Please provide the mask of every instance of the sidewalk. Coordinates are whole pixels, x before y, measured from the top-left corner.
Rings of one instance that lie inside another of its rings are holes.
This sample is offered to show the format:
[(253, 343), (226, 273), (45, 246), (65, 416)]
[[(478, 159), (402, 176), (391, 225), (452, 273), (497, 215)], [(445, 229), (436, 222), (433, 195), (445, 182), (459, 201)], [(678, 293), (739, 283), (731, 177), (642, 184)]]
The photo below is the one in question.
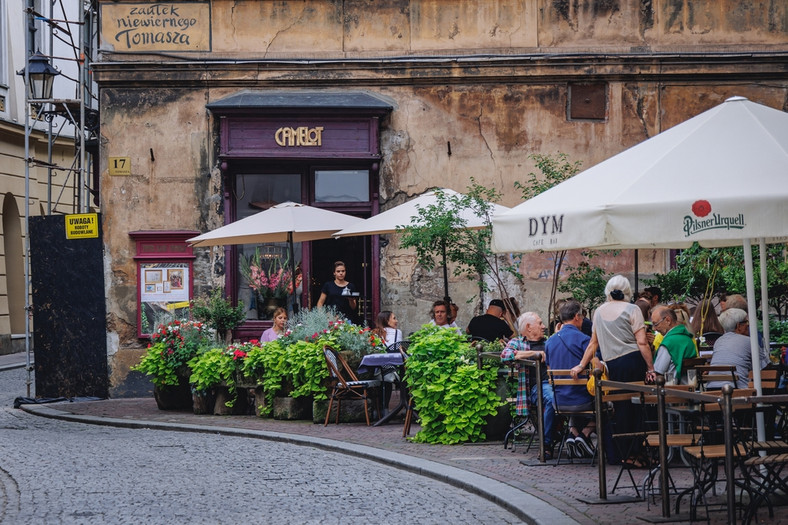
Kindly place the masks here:
[[(501, 442), (449, 446), (417, 444), (402, 438), (402, 419), (377, 428), (359, 424), (330, 424), (326, 427), (306, 421), (281, 421), (250, 416), (225, 416), (195, 415), (189, 412), (158, 410), (153, 397), (30, 405), (23, 405), (21, 409), (34, 414), (95, 424), (241, 435), (253, 438), (290, 442), (368, 458), (445, 481), (488, 498), (518, 514), (524, 521), (554, 525), (561, 523), (644, 524), (643, 518), (658, 519), (662, 516), (659, 498), (649, 506), (642, 500), (630, 503), (600, 505), (584, 503), (578, 499), (596, 500), (599, 494), (597, 467), (584, 464), (538, 465), (535, 447), (528, 453), (519, 444), (514, 452), (504, 449)], [(618, 467), (607, 466), (607, 497), (635, 495), (625, 474), (615, 495), (609, 494), (618, 473)], [(760, 523), (788, 524), (788, 516), (783, 507), (776, 507), (774, 519), (769, 519), (765, 509), (759, 513)], [(685, 486), (692, 476), (687, 468), (671, 467), (671, 474), (678, 486)], [(726, 511), (711, 512), (711, 523), (726, 523)], [(635, 480), (640, 483), (648, 471), (634, 470)], [(685, 516), (688, 511), (686, 497), (680, 509)], [(675, 496), (673, 496), (671, 513), (675, 515)], [(414, 424), (411, 436), (419, 430)]]

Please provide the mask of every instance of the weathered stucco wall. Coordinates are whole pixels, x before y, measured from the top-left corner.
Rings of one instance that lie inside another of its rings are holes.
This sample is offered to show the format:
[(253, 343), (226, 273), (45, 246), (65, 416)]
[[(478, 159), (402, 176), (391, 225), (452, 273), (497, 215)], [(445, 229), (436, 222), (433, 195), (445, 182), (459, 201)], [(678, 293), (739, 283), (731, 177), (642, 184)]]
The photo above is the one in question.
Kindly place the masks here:
[[(496, 1), (396, 0), (371, 4), (360, 0), (295, 2), (212, 1), (212, 53), (183, 56), (106, 54), (96, 66), (96, 77), (101, 87), (102, 179), (109, 329), (108, 348), (116, 393), (144, 346), (136, 337), (136, 280), (133, 243), (127, 233), (134, 230), (181, 229), (206, 231), (222, 224), (222, 189), (216, 157), (218, 128), (205, 105), (243, 90), (360, 89), (384, 95), (395, 101), (395, 110), (381, 124), (380, 204), (383, 210), (437, 185), (463, 191), (471, 178), (503, 192), (505, 206), (521, 202), (513, 181), (524, 181), (534, 168), (530, 154), (561, 152), (589, 167), (737, 94), (779, 109), (788, 109), (788, 16), (784, 5), (774, 2), (711, 2), (703, 12), (690, 1)], [(396, 310), (406, 333), (426, 322), (430, 302), (444, 295), (438, 270), (428, 273), (416, 267), (414, 254), (400, 249), (394, 235), (381, 253), (381, 307)], [(545, 312), (553, 265), (550, 253), (525, 255), (520, 269), (527, 282), (518, 293), (522, 308)], [(590, 80), (608, 84), (604, 120), (568, 120), (568, 84)], [(196, 250), (195, 291), (221, 278), (222, 258), (209, 259), (207, 250)], [(480, 304), (463, 302), (479, 292), (472, 282), (451, 278), (451, 295), (461, 308), (459, 323), (466, 325)], [(634, 261), (632, 251), (597, 260), (609, 272), (633, 273)], [(665, 270), (665, 251), (640, 251), (640, 274)], [(106, 171), (109, 156), (131, 156), (132, 175), (109, 178)], [(714, 53), (659, 55), (655, 50), (714, 51)], [(579, 256), (573, 253), (566, 265), (576, 264)], [(395, 61), (381, 58), (401, 54)]]

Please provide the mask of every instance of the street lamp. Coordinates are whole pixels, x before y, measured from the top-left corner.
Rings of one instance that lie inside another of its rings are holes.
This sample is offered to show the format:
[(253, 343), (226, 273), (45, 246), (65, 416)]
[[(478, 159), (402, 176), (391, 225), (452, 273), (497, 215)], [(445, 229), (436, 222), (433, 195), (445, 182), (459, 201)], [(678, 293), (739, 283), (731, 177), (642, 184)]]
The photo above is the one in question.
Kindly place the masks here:
[[(49, 100), (52, 96), (54, 77), (62, 73), (51, 65), (48, 57), (38, 51), (28, 58), (29, 91), (28, 96), (30, 100)], [(24, 69), (17, 74), (23, 75), (26, 73)]]

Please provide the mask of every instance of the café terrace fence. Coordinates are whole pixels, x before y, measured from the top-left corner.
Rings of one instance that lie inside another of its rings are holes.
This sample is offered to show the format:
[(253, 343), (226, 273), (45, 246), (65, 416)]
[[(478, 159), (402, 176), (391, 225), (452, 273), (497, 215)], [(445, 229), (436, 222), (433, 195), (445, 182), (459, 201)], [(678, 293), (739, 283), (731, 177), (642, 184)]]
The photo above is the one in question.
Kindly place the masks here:
[[(725, 451), (724, 469), (726, 477), (727, 523), (736, 524), (735, 509), (734, 447), (733, 416), (734, 405), (753, 405), (757, 406), (776, 405), (788, 406), (788, 395), (768, 395), (733, 398), (734, 388), (728, 384), (722, 388), (721, 395), (666, 389), (664, 377), (658, 375), (656, 385), (648, 385), (602, 380), (602, 369), (595, 369), (593, 373), (596, 380), (595, 408), (596, 412), (597, 431), (601, 444), (604, 430), (603, 391), (609, 389), (655, 395), (658, 419), (659, 449), (660, 475), (660, 493), (662, 501), (662, 513), (664, 518), (670, 518), (670, 502), (667, 460), (668, 453), (667, 438), (667, 415), (665, 397), (667, 391), (671, 397), (685, 399), (690, 403), (718, 403), (721, 410)], [(598, 446), (599, 500), (607, 500), (605, 446)]]

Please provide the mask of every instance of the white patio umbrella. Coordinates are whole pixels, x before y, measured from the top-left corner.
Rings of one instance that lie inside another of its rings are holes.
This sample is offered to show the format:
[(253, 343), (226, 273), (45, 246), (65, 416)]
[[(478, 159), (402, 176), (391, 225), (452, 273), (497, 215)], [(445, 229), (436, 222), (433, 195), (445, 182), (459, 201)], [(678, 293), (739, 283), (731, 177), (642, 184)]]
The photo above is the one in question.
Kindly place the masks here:
[[(765, 243), (788, 241), (788, 114), (738, 97), (732, 97), (722, 104), (665, 131), (589, 169), (506, 212), (494, 216), (492, 246), (495, 252), (525, 252), (538, 250), (648, 248), (684, 248), (696, 241), (706, 247), (744, 245), (750, 324), (757, 327), (751, 248), (752, 240), (760, 241), (762, 271), (765, 275)], [(752, 364), (759, 363), (759, 348), (756, 329), (751, 331)], [(753, 366), (755, 387), (761, 393), (760, 368)], [(761, 310), (768, 312), (764, 285)], [(767, 321), (763, 327), (768, 344), (768, 325)]]
[(288, 242), (291, 265), (291, 272), (294, 303), (296, 286), (295, 263), (293, 253), (293, 243), (330, 238), (332, 233), (353, 225), (362, 219), (348, 215), (288, 201), (271, 207), (271, 208), (190, 239), (187, 242), (196, 247), (227, 245), (256, 244), (278, 242)]
[[(337, 238), (342, 237), (385, 234), (396, 233), (404, 227), (412, 225), (412, 220), (419, 217), (419, 209), (438, 204), (436, 192), (441, 192), (447, 196), (458, 196), (462, 194), (450, 189), (440, 188), (426, 193), (371, 217), (357, 222), (353, 225), (333, 234)], [(486, 218), (478, 215), (471, 209), (461, 210), (459, 215), (464, 222), (467, 229), (480, 229), (486, 226)], [(448, 278), (445, 257), (443, 262), (444, 272), (444, 288), (446, 297), (449, 297), (448, 288)], [(492, 203), (492, 213), (501, 213), (510, 209), (507, 207)]]

